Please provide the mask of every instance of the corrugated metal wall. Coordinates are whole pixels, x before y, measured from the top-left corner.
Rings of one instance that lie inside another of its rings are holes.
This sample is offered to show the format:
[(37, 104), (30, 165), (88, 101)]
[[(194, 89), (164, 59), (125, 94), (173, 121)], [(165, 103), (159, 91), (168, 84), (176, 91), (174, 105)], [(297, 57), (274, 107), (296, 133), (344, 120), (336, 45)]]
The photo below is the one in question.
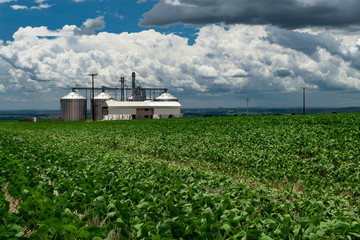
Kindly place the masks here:
[(61, 116), (61, 120), (66, 121), (85, 121), (87, 117), (87, 103), (86, 99), (62, 99), (60, 100)]
[(95, 121), (103, 120), (102, 108), (102, 104), (107, 100), (109, 99), (94, 99), (94, 115)]

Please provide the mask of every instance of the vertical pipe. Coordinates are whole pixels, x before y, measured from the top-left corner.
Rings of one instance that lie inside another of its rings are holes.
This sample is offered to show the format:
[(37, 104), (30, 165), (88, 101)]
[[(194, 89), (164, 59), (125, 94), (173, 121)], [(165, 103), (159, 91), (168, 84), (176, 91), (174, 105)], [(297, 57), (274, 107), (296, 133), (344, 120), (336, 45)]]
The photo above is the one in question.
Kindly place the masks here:
[(125, 78), (123, 77), (121, 77), (121, 101), (124, 101), (125, 93), (124, 95), (124, 90)]
[(135, 89), (135, 82), (136, 76), (135, 72), (132, 72), (132, 89)]
[(88, 75), (92, 77), (92, 87), (91, 91), (92, 89), (91, 94), (91, 118), (93, 122), (95, 120), (94, 109), (94, 77), (98, 75), (99, 74), (94, 73), (96, 74), (90, 74)]
[(92, 121), (96, 120), (95, 119), (94, 110), (94, 75), (92, 75), (92, 86), (91, 101), (91, 111)]
[(135, 84), (135, 80), (136, 76), (135, 72), (132, 72), (132, 101), (136, 100), (135, 99), (135, 88), (136, 88)]

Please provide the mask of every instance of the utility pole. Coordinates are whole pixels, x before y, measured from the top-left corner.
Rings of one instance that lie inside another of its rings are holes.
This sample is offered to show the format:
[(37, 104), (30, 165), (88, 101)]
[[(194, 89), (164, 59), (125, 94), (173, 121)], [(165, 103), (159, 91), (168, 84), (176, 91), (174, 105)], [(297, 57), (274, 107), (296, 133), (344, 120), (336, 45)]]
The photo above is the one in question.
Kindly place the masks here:
[(305, 94), (306, 88), (305, 87), (301, 88), (303, 89), (303, 115), (307, 114), (305, 112), (306, 109), (305, 108)]
[(97, 73), (92, 73), (94, 74), (90, 74), (88, 75), (92, 77), (92, 84), (91, 99), (91, 117), (92, 121), (95, 121), (94, 103), (94, 77), (98, 75)]
[(247, 106), (247, 117), (248, 115), (248, 104), (250, 100), (249, 98), (246, 98)]

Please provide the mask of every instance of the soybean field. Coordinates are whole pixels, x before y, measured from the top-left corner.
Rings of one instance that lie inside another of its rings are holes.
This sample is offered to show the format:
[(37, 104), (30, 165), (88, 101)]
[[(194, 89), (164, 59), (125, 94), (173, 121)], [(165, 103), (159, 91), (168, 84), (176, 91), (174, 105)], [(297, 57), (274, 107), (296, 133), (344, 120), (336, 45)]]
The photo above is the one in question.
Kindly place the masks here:
[(12, 121), (0, 121), (0, 239), (230, 239), (360, 239), (360, 114), (330, 114), (323, 115), (198, 118), (87, 122), (45, 122), (31, 123)]

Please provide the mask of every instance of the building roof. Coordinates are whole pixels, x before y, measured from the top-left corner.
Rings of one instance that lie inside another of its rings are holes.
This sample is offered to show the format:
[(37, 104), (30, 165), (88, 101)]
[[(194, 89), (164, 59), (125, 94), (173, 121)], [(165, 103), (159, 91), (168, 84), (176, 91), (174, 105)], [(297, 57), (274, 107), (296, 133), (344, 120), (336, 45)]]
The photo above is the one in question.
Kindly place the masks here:
[(110, 99), (111, 97), (108, 93), (104, 92), (101, 92), (101, 93), (94, 97), (94, 99)]
[(154, 107), (163, 108), (171, 107), (175, 108), (180, 108), (181, 106), (182, 105), (178, 102), (170, 101), (171, 102), (163, 101), (158, 102), (150, 101), (123, 101), (109, 100), (104, 102), (103, 106), (114, 107), (119, 107), (138, 108), (150, 108)]
[(71, 92), (60, 99), (86, 99), (86, 98), (82, 96), (78, 93), (74, 91)]
[(178, 99), (169, 93), (165, 92), (166, 93), (163, 93), (159, 96), (156, 98), (155, 97), (155, 101), (178, 101)]

